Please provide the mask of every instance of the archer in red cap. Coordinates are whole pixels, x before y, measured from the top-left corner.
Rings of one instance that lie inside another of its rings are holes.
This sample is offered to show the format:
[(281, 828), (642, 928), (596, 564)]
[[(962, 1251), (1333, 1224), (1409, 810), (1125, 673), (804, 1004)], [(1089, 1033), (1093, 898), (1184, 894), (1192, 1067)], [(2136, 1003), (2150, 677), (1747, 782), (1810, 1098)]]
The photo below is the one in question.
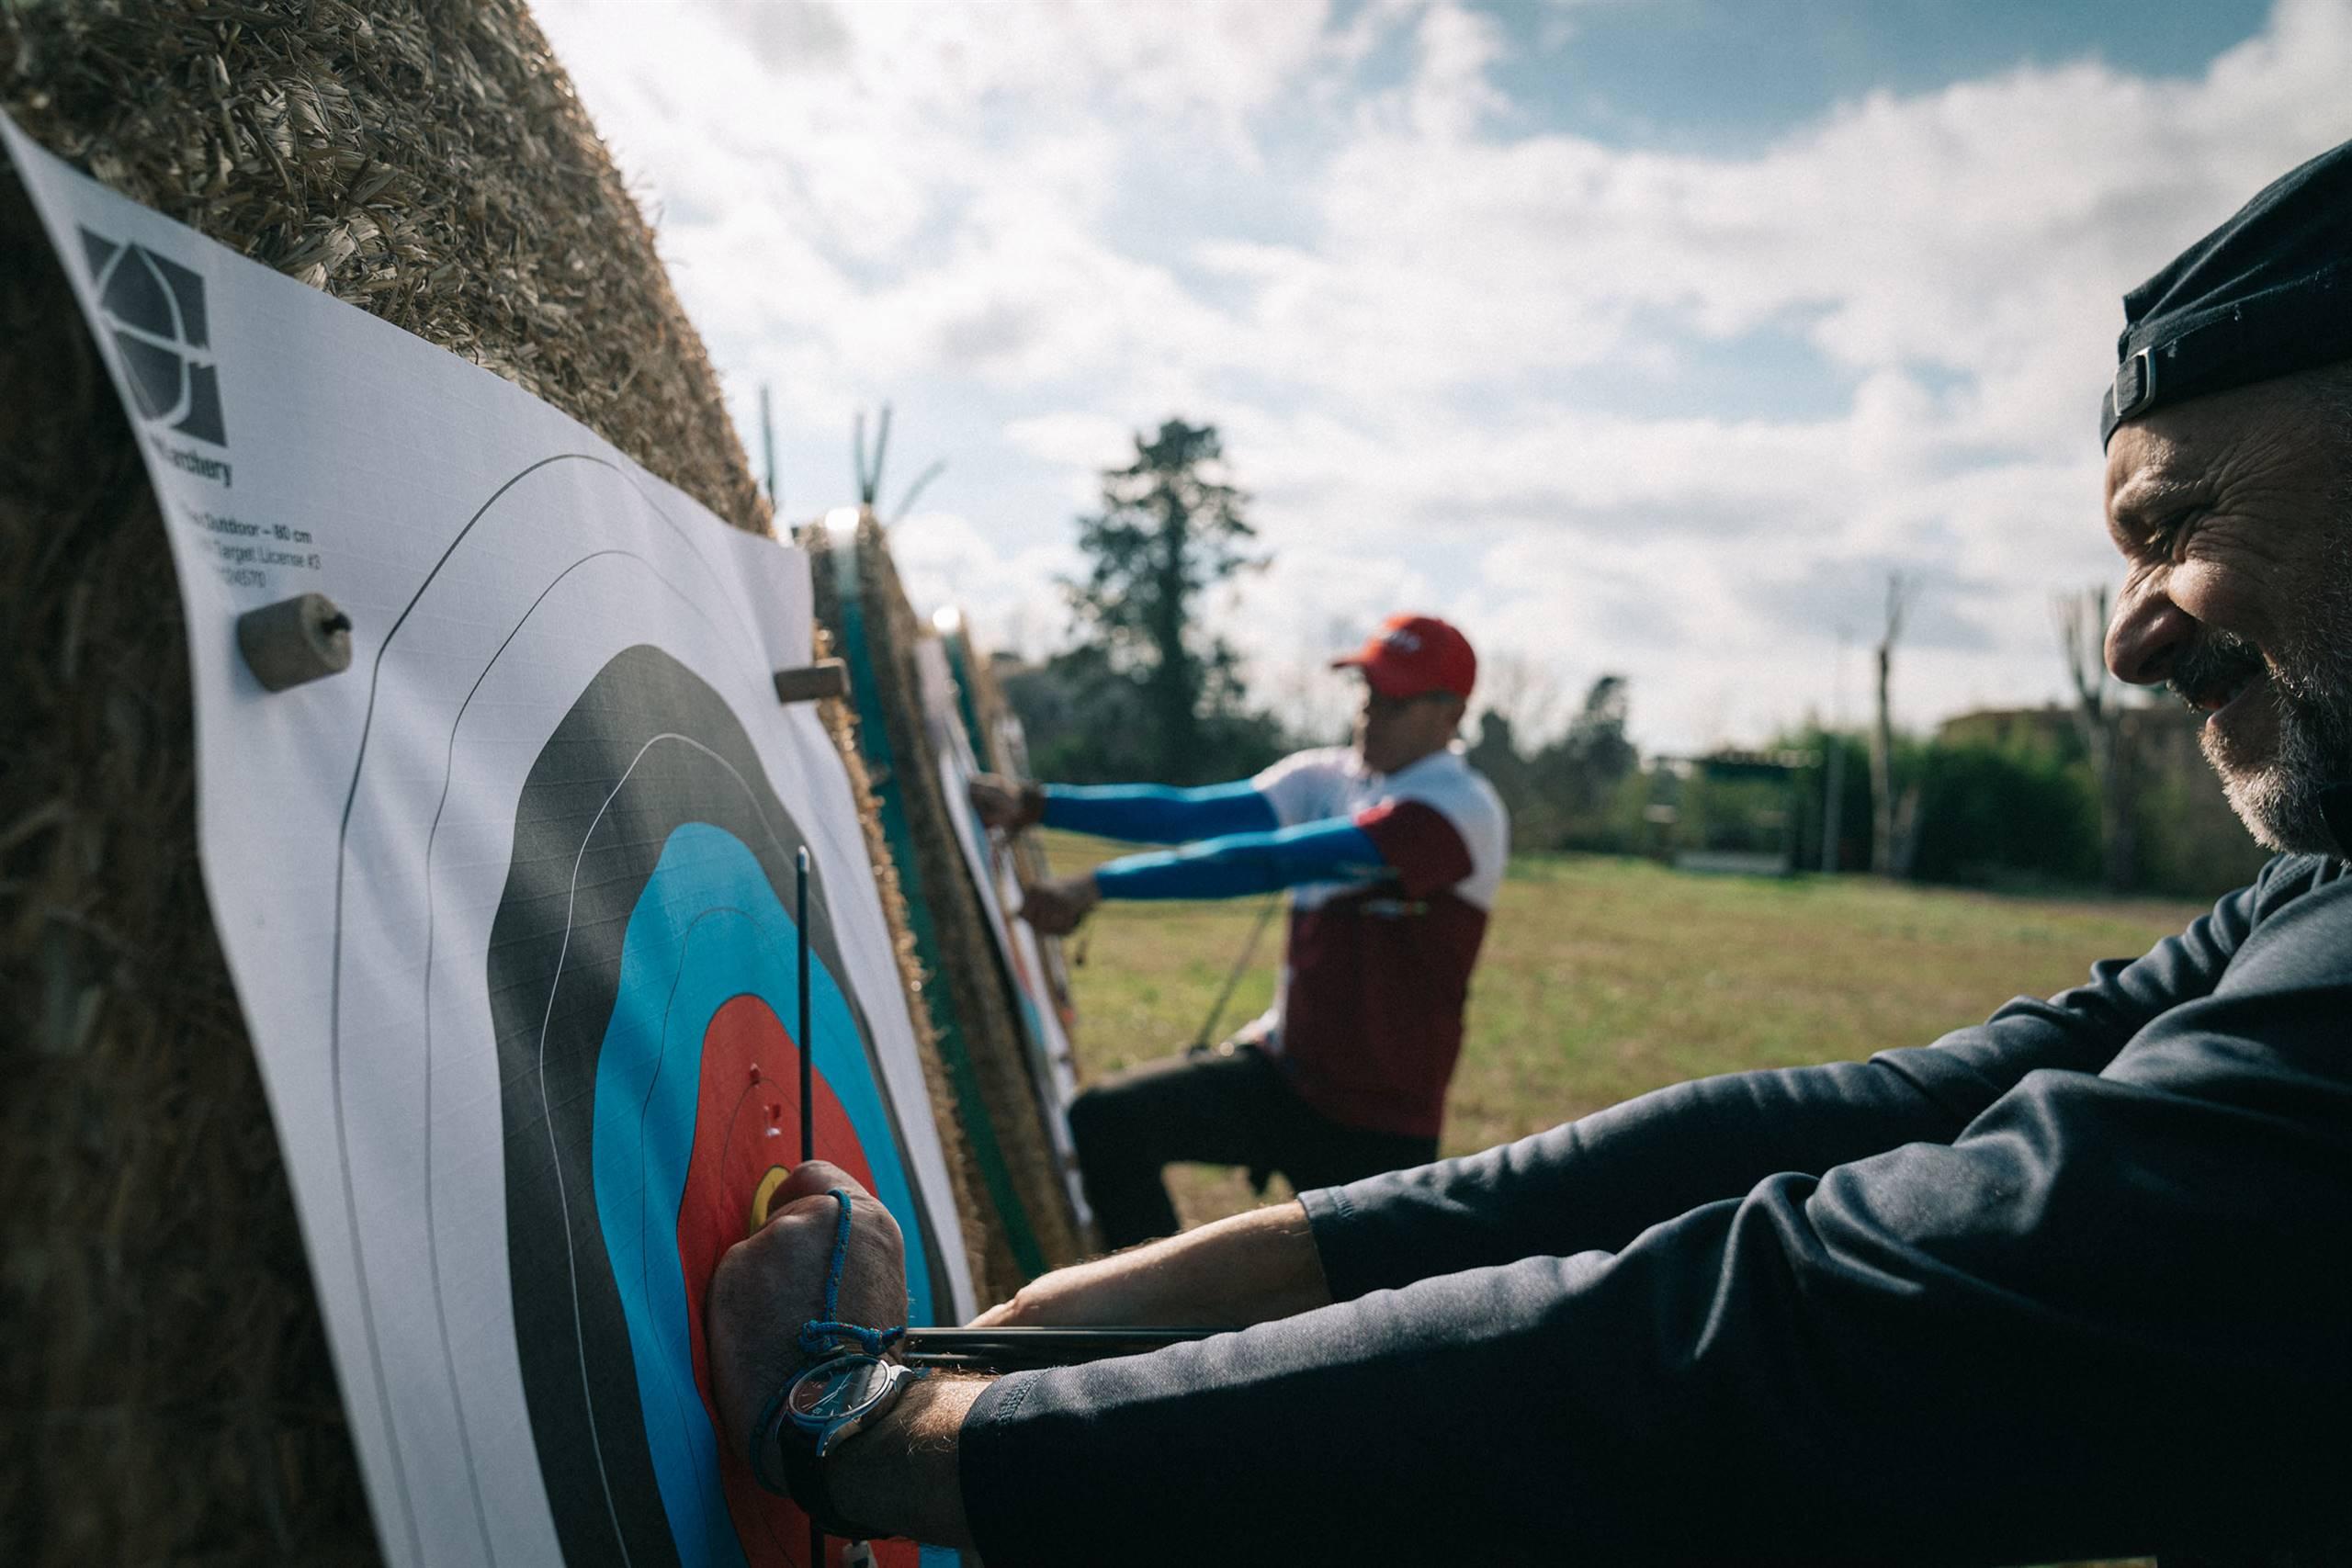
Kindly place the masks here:
[(1468, 983), (1508, 854), (1508, 818), (1498, 796), (1453, 742), (1476, 674), (1476, 658), (1462, 633), (1438, 618), (1400, 614), (1333, 667), (1360, 670), (1366, 683), (1352, 745), (1299, 751), (1251, 779), (1192, 790), (1137, 784), (1072, 788), (976, 779), (970, 798), (989, 827), (1017, 828), (1035, 822), (1178, 849), (1121, 857), (1085, 874), (1025, 888), (1023, 916), (1047, 935), (1069, 932), (1102, 899), (1207, 898), (1288, 889), (1292, 912), (1283, 984), (1272, 1010), (1213, 1049), (1206, 1024), (1189, 1055), (1141, 1067), (1091, 1088), (1072, 1103), (1069, 1122), (1086, 1188), (1106, 1246), (1123, 1247), (1176, 1228), (1161, 1170), (1168, 1162), (1209, 1159), (1285, 1174), (1301, 1191), (1433, 1159), (1448, 1083), (1459, 1049)]

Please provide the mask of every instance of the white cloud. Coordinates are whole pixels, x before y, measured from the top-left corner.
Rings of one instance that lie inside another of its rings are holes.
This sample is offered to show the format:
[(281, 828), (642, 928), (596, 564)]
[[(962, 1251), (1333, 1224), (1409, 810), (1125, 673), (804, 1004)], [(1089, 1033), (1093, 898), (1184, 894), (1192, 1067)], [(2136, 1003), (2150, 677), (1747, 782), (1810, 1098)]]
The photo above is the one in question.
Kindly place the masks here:
[[(1071, 562), (991, 506), (1057, 495), (1075, 515), (1133, 432), (1171, 413), (1216, 422), (1277, 564), (1216, 613), (1283, 701), (1310, 705), (1329, 631), (1407, 602), (1458, 615), (1483, 645), (1544, 660), (1568, 684), (1608, 668), (1632, 675), (1635, 734), (1669, 749), (1759, 734), (1830, 702), (1840, 624), (1867, 642), (1885, 569), (1920, 573), (1929, 603), (1897, 678), (1903, 716), (1915, 724), (1979, 701), (2036, 701), (2059, 690), (2046, 595), (2111, 572), (2097, 525), (2092, 403), (2111, 359), (2120, 294), (2289, 165), (2352, 132), (2352, 0), (2281, 0), (2264, 31), (2191, 79), (2143, 79), (2094, 61), (2020, 68), (1923, 94), (1867, 96), (1739, 158), (1631, 150), (1541, 130), (1494, 86), (1502, 31), (1446, 0), (1388, 0), (1338, 14), (1309, 5), (674, 6), (547, 0), (538, 12), (625, 168), (653, 192), (682, 295), (737, 390), (770, 380), (786, 424), (838, 444), (851, 409), (916, 386), (995, 435), (992, 452), (959, 455), (933, 500), (956, 511), (901, 525), (910, 577), (1003, 606), (1045, 642), (1060, 613), (1049, 579)], [(1749, 353), (1756, 333), (1785, 341), (1806, 394), (1785, 409), (1710, 400), (1705, 367)], [(1634, 387), (1679, 387), (1673, 412), (1634, 412)], [(1361, 76), (1377, 60), (1406, 62), (1404, 80), (1368, 91)]]
[(890, 547), (910, 603), (922, 615), (951, 604), (963, 612), (978, 642), (984, 648), (1039, 657), (1059, 645), (1058, 630), (1067, 612), (1057, 581), (1082, 570), (1076, 550), (1062, 543), (1035, 545), (1006, 552), (965, 517), (950, 512), (916, 512), (890, 525)]

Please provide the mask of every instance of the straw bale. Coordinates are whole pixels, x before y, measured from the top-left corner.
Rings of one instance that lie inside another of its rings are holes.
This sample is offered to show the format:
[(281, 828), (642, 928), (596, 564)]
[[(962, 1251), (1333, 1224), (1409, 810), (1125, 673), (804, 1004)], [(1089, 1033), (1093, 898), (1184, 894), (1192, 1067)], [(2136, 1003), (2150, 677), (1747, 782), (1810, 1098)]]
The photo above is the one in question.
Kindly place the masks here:
[[(1004, 1275), (988, 1265), (991, 1250), (1003, 1251), (1001, 1233), (980, 1201), (981, 1187), (946, 1073), (926, 998), (923, 973), (909, 922), (904, 890), (882, 828), (879, 806), (854, 738), (854, 715), (848, 701), (831, 697), (817, 705), (823, 723), (844, 761), (879, 896), (893, 936), (893, 952), (907, 996), (929, 1102), (942, 1144), (965, 1248), (982, 1306), (1005, 1299), (1018, 1284), (1017, 1278), (1002, 1289), (992, 1288)], [(834, 643), (820, 616), (816, 634), (818, 657), (830, 657)], [(831, 592), (823, 560), (812, 556), (812, 570), (821, 600)]]
[(888, 728), (899, 791), (914, 849), (919, 875), (940, 949), (934, 961), (946, 980), (947, 1004), (954, 1009), (1010, 1179), (1049, 1268), (1074, 1261), (1084, 1252), (1076, 1219), (1046, 1127), (1027, 1051), (983, 908), (970, 878), (939, 783), (933, 751), (925, 725), (913, 648), (923, 632), (908, 601), (880, 526), (868, 510), (855, 534), (869, 659)]
[(119, 406), (13, 172), (0, 178), (0, 624), (9, 627), (0, 683), (0, 1001), (12, 1023), (0, 1038), (0, 1561), (28, 1563), (287, 1559), (371, 1562), (378, 1556), (273, 1131), (196, 870), (191, 714), (181, 611), (153, 500)]
[[(989, 770), (1012, 778), (1027, 779), (1032, 775), (1025, 748), (1012, 744), (1011, 735), (1018, 725), (986, 649), (972, 637), (967, 624), (954, 635), (962, 641), (962, 663), (972, 705), (980, 726), (986, 754), (982, 761)], [(1015, 863), (1024, 882), (1039, 881), (1051, 874), (1041, 833), (1026, 829), (1012, 838), (1012, 848)], [(1058, 947), (1059, 939), (1041, 936), (1040, 942)]]
[(733, 524), (760, 528), (766, 514), (700, 340), (668, 286), (648, 226), (543, 38), (516, 0), (389, 0), (362, 6), (337, 0), (228, 0), (20, 6), (0, 13), (0, 98), (28, 134), (111, 187), (240, 252), (486, 367), (570, 413)]
[[(372, 1562), (379, 1559), (275, 1137), (196, 867), (191, 701), (181, 613), (163, 528), (121, 411), (21, 189), (0, 173), (0, 1562)], [(652, 236), (537, 30), (515, 0), (187, 0), (180, 4), (0, 0), (0, 105), (38, 141), (121, 193), (505, 377), (571, 414), (738, 526), (763, 530), (767, 520), (702, 346), (662, 276)]]
[[(938, 1122), (958, 1134), (950, 1148), (966, 1224), (967, 1252), (978, 1292), (985, 1303), (1006, 1300), (1024, 1280), (966, 1128), (988, 1111), (985, 1103), (964, 1105), (941, 1058), (941, 1010), (954, 1006), (944, 988), (931, 984), (924, 959), (909, 926), (905, 889), (885, 836), (878, 803), (863, 818), (877, 865), (891, 867), (884, 897), (892, 909), (895, 929), (905, 935), (899, 949), (900, 963), (908, 974), (917, 1029), (926, 1042), (926, 1071)], [(828, 649), (840, 649), (841, 606), (830, 531), (820, 525), (797, 529), (796, 538), (811, 558), (815, 615)], [(869, 773), (855, 738), (860, 720), (851, 702), (827, 702), (828, 722), (838, 722), (865, 804), (873, 802), (872, 791), (896, 782)]]

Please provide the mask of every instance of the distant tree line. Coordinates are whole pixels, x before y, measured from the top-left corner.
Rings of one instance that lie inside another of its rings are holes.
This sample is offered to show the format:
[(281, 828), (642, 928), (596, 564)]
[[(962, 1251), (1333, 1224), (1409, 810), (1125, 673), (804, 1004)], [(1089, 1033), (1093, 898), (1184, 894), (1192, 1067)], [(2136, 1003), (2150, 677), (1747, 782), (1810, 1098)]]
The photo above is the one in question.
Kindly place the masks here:
[[(2090, 889), (2204, 897), (2247, 882), (2266, 857), (2239, 824), (2196, 746), (2196, 716), (2165, 705), (2111, 706), (2096, 730), (2063, 706), (1974, 714), (1949, 722), (1929, 738), (1806, 725), (1779, 735), (1758, 752), (1692, 758), (1641, 757), (1624, 735), (1630, 686), (1622, 676), (1596, 680), (1565, 734), (1528, 748), (1506, 714), (1486, 712), (1469, 754), (1511, 808), (1515, 850), (1674, 856), (1687, 851), (1781, 857), (1796, 870), (1866, 873), (1880, 865), (1901, 879), (2021, 891)], [(1883, 814), (1873, 795), (1873, 751), (1881, 752), (1890, 796)], [(2117, 828), (2128, 837), (2130, 878), (2118, 883)], [(2111, 780), (2127, 768), (2132, 788), (2119, 796)], [(1842, 798), (1832, 811), (1825, 791), (1835, 777)]]
[[(1644, 759), (1627, 735), (1632, 687), (1623, 674), (1600, 675), (1555, 736), (1532, 739), (1558, 718), (1557, 688), (1526, 661), (1493, 660), (1469, 760), (1491, 780), (1511, 812), (1514, 849), (1669, 856), (1683, 851), (1781, 858), (1798, 870), (1866, 871), (1936, 883), (2041, 890), (2085, 887), (2204, 897), (2242, 885), (2263, 862), (2196, 750), (2194, 716), (2178, 708), (2125, 704), (2106, 680), (2096, 649), (2107, 605), (2095, 592), (2054, 602), (2076, 705), (1967, 715), (1924, 739), (1894, 729), (1886, 695), (1892, 656), (1917, 585), (1890, 574), (1884, 634), (1877, 648), (1878, 717), (1860, 732), (1802, 726), (1746, 756)], [(1229, 480), (1216, 428), (1171, 419), (1136, 438), (1131, 459), (1101, 474), (1100, 508), (1079, 520), (1085, 574), (1064, 582), (1076, 637), (1046, 661), (1001, 671), (1039, 776), (1073, 782), (1148, 780), (1187, 784), (1247, 777), (1297, 747), (1335, 738), (1291, 736), (1272, 714), (1250, 703), (1235, 650), (1204, 628), (1197, 604), (1206, 592), (1263, 564), (1244, 491)]]
[(1561, 735), (1524, 751), (1512, 717), (1492, 707), (1479, 716), (1477, 739), (1469, 747), (1469, 761), (1492, 781), (1511, 813), (1514, 847), (1624, 852), (1634, 848), (1638, 839), (1625, 819), (1629, 803), (1637, 822), (1641, 805), (1626, 787), (1640, 773), (1641, 758), (1626, 733), (1630, 691), (1626, 678), (1611, 673), (1596, 678)]

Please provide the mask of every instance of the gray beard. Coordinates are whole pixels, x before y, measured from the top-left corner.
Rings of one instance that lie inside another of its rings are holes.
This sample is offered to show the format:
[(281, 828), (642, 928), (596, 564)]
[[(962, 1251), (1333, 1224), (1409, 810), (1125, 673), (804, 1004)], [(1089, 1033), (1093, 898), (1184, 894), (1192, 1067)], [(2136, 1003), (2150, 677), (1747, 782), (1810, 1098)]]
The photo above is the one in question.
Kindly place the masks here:
[(2293, 702), (2279, 700), (2279, 742), (2276, 757), (2261, 767), (2249, 771), (2232, 770), (2220, 757), (2220, 749), (2210, 735), (2200, 734), (2200, 748), (2220, 776), (2229, 804), (2259, 845), (2276, 853), (2344, 854), (2352, 847), (2339, 845), (2320, 807), (2326, 788), (2344, 781), (2346, 747), (2341, 741), (2331, 747), (2319, 739), (2319, 726), (2305, 723)]
[(2352, 513), (2339, 508), (2339, 539), (2322, 568), (2320, 593), (2298, 636), (2269, 668), (2270, 688), (2267, 695), (2278, 715), (2276, 755), (2252, 769), (2232, 765), (2210, 726), (2199, 733), (2200, 749), (2220, 777), (2230, 805), (2259, 845), (2277, 853), (2352, 854), (2352, 845), (2339, 844), (2320, 807), (2327, 789), (2352, 779)]

